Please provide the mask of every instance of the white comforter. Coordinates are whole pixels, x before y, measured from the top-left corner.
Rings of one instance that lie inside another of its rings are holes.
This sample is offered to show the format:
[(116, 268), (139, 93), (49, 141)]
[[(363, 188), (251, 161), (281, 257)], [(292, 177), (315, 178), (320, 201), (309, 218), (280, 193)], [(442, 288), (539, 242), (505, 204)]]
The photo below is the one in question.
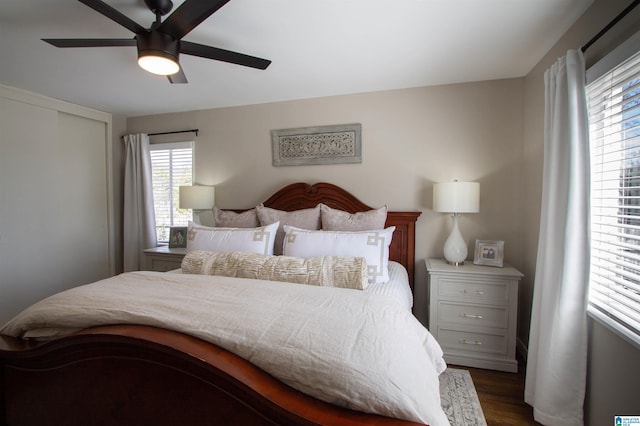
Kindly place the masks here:
[(2, 328), (0, 334), (22, 337), (59, 335), (96, 325), (135, 323), (172, 329), (207, 340), (239, 355), (296, 389), (322, 400), (361, 411), (435, 425), (447, 425), (448, 421), (440, 405), (438, 375), (446, 368), (439, 345), (426, 329), (405, 309), (381, 296), (368, 294), (361, 291), (222, 277), (148, 272), (132, 272), (66, 291), (39, 302), (21, 313)]

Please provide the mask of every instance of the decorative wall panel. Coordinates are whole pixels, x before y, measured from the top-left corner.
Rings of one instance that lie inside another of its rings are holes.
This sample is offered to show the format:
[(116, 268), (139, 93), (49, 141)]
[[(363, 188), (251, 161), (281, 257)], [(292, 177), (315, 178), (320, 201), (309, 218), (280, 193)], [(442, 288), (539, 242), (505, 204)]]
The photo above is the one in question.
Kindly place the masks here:
[(274, 166), (291, 166), (348, 163), (361, 163), (361, 124), (348, 124), (342, 125), (299, 128), (295, 129), (272, 130), (272, 153)]

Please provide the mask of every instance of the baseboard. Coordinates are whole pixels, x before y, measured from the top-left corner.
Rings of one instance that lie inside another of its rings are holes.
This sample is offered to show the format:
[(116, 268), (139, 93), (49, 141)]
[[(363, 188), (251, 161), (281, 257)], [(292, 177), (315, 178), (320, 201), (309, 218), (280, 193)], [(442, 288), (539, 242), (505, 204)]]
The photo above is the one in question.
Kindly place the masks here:
[(461, 366), (494, 370), (516, 373), (518, 372), (518, 361), (515, 359), (511, 360), (507, 359), (497, 359), (489, 357), (484, 357), (480, 354), (473, 354), (469, 356), (463, 353), (445, 353), (444, 356), (445, 361), (448, 365)]

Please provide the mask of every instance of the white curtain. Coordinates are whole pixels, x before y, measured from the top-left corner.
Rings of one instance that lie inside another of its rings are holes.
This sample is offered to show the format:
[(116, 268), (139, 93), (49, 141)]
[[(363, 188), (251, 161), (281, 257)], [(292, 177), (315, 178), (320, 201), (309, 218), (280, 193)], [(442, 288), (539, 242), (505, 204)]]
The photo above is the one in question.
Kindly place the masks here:
[(157, 246), (152, 179), (151, 160), (149, 150), (149, 137), (145, 134), (133, 134), (124, 136), (126, 155), (124, 183), (123, 254), (124, 258), (123, 267), (124, 272), (139, 270), (144, 267), (144, 254), (142, 250)]
[(543, 186), (540, 230), (536, 269), (526, 375), (525, 401), (534, 407), (534, 419), (545, 425), (583, 425), (583, 405), (586, 385), (587, 323), (586, 315), (589, 271), (589, 234), (590, 164), (588, 138), (588, 124), (586, 106), (584, 58), (581, 51), (571, 50), (545, 73), (545, 125)]

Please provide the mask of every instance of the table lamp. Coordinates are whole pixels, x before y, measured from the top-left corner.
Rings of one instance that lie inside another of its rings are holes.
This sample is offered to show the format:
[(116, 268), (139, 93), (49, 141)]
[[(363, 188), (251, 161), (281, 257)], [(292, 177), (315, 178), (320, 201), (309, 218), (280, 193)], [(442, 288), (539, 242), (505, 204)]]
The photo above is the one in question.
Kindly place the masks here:
[(452, 181), (454, 182), (435, 183), (433, 186), (433, 210), (437, 212), (452, 213), (453, 225), (452, 230), (444, 245), (444, 256), (449, 264), (458, 265), (463, 265), (468, 253), (467, 245), (460, 232), (458, 222), (460, 213), (475, 213), (479, 212), (479, 183), (473, 182), (464, 182)]
[(179, 208), (184, 209), (192, 209), (195, 213), (199, 210), (208, 210), (212, 208), (214, 204), (214, 194), (215, 196), (214, 186), (179, 186)]

